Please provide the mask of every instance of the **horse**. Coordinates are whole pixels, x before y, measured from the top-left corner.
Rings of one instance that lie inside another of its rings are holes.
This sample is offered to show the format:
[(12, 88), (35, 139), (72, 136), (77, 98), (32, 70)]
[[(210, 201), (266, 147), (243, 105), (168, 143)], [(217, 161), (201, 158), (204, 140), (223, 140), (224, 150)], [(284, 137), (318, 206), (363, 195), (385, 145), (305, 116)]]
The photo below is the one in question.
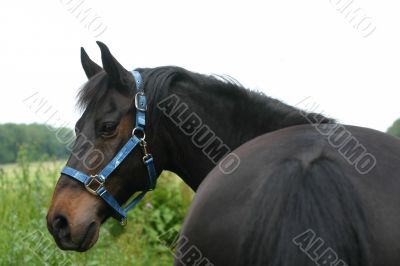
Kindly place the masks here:
[(212, 170), (199, 187), (186, 218), (177, 244), (175, 266), (192, 265), (237, 265), (304, 266), (308, 265), (357, 266), (400, 265), (400, 232), (396, 229), (400, 222), (400, 178), (400, 140), (378, 131), (360, 127), (326, 124), (317, 126), (299, 125), (279, 130), (259, 136), (236, 149), (235, 154), (241, 158), (241, 164), (234, 172), (226, 174), (216, 167)]
[[(344, 259), (351, 257), (350, 265), (368, 265), (370, 253), (380, 253), (376, 260), (388, 258), (386, 265), (395, 265), (398, 244), (395, 240), (396, 232), (389, 232), (398, 222), (395, 210), (398, 198), (394, 193), (398, 185), (395, 176), (399, 159), (397, 151), (399, 144), (398, 140), (372, 130), (349, 127), (349, 132), (371, 150), (380, 163), (368, 175), (356, 176), (335, 153), (321, 153), (323, 143), (315, 128), (336, 127), (336, 121), (319, 114), (305, 112), (259, 93), (246, 89), (233, 79), (223, 76), (207, 76), (176, 67), (139, 68), (132, 72), (125, 69), (114, 57), (104, 43), (97, 42), (101, 51), (103, 68), (92, 61), (81, 47), (81, 63), (89, 81), (80, 89), (78, 104), (84, 111), (75, 128), (77, 137), (67, 164), (67, 171), (63, 170), (56, 186), (47, 216), (48, 229), (61, 249), (84, 252), (92, 247), (97, 241), (101, 224), (111, 217), (124, 221), (127, 209), (135, 205), (154, 184), (153, 177), (158, 177), (163, 170), (174, 172), (197, 193), (181, 235), (186, 237), (215, 265), (260, 265), (267, 261), (268, 265), (309, 265), (310, 261), (295, 264), (308, 255), (291, 252), (287, 262), (284, 258), (284, 242), (295, 230), (308, 225), (313, 230), (322, 229), (317, 233)], [(120, 207), (137, 191), (143, 191), (126, 209)], [(176, 265), (191, 265), (182, 260), (182, 256), (176, 256)], [(180, 243), (177, 255), (183, 251), (187, 246)], [(354, 155), (354, 146), (345, 151)], [(141, 122), (145, 116), (149, 118), (146, 123)], [(333, 207), (332, 213), (323, 207)], [(391, 218), (384, 223), (383, 216)], [(289, 212), (284, 212), (279, 208), (286, 208)], [(275, 219), (266, 219), (273, 214)], [(297, 192), (295, 184), (301, 186)], [(316, 179), (321, 174), (323, 180)], [(142, 152), (136, 150), (140, 145)]]

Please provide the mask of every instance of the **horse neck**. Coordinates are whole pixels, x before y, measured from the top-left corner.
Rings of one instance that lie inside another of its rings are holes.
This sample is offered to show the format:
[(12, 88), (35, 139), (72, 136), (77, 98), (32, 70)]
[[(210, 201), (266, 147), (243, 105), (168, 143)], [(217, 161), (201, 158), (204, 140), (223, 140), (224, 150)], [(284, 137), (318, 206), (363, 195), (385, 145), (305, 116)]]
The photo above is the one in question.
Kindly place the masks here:
[[(309, 123), (307, 119), (295, 108), (261, 94), (247, 90), (238, 85), (223, 82), (213, 79), (210, 83), (178, 82), (170, 87), (167, 95), (158, 101), (158, 108), (161, 113), (160, 126), (157, 131), (157, 136), (164, 135), (163, 142), (166, 151), (162, 156), (168, 158), (163, 169), (171, 171), (178, 175), (195, 191), (201, 182), (222, 157), (242, 144), (260, 135), (290, 126)], [(216, 147), (210, 144), (216, 144), (223, 148), (219, 153), (212, 149)], [(208, 139), (207, 144), (203, 145), (206, 139)], [(205, 139), (199, 140), (202, 135)], [(197, 127), (197, 131), (192, 130)]]

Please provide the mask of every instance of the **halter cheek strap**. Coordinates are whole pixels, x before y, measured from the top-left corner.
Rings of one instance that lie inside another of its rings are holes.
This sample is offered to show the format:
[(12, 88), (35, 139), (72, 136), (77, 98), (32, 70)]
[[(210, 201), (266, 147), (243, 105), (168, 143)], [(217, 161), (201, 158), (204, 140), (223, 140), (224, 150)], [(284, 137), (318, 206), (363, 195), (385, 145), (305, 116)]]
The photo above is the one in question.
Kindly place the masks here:
[[(115, 156), (98, 174), (90, 176), (66, 165), (62, 170), (61, 173), (70, 177), (84, 185), (87, 191), (102, 198), (114, 211), (114, 217), (123, 225), (125, 225), (127, 221), (127, 212), (136, 206), (145, 195), (149, 191), (153, 190), (156, 185), (157, 174), (155, 169), (152, 155), (148, 153), (147, 144), (145, 140), (145, 130), (146, 120), (147, 100), (142, 87), (142, 77), (138, 71), (131, 71), (132, 74), (135, 80), (137, 91), (135, 95), (136, 119), (136, 124), (131, 137), (128, 141)], [(121, 206), (112, 195), (108, 192), (104, 186), (105, 182), (110, 175), (124, 160), (138, 145), (142, 148), (144, 155), (142, 160), (147, 169), (148, 175), (148, 187), (138, 195), (129, 203), (124, 207)], [(136, 134), (140, 132), (142, 136), (139, 139)]]

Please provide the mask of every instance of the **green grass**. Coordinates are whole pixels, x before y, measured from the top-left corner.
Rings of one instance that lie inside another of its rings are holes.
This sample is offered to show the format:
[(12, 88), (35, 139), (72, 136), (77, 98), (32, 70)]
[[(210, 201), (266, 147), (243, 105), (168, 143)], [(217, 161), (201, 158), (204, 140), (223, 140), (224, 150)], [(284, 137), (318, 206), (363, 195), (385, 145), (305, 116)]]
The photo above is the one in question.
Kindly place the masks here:
[(65, 162), (60, 161), (36, 163), (30, 163), (21, 157), (18, 164), (10, 165), (0, 165), (0, 265), (139, 265), (154, 266), (173, 265), (173, 254), (165, 242), (169, 243), (173, 240), (173, 236), (167, 232), (177, 232), (180, 228), (194, 193), (174, 175), (167, 172), (163, 173), (154, 192), (148, 194), (138, 206), (129, 213), (128, 223), (127, 227), (122, 227), (115, 221), (110, 219), (102, 226), (99, 240), (93, 248), (85, 253), (60, 251), (51, 236), (47, 231), (45, 218), (55, 184), (62, 166)]

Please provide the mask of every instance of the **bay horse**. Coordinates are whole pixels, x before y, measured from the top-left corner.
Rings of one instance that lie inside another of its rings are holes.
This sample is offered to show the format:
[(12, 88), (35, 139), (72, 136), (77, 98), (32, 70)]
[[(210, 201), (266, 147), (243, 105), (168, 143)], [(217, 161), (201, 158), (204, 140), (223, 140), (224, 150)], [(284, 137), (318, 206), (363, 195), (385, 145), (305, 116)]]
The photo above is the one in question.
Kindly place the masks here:
[[(161, 67), (128, 71), (115, 59), (103, 43), (98, 42), (102, 56), (103, 68), (93, 62), (82, 48), (81, 53), (82, 66), (89, 80), (79, 92), (79, 105), (85, 110), (76, 124), (76, 140), (69, 159), (57, 183), (47, 217), (48, 228), (60, 249), (85, 251), (92, 247), (98, 239), (100, 225), (111, 216), (124, 222), (126, 211), (121, 206), (137, 191), (145, 192), (154, 185), (151, 178), (160, 174), (162, 170), (169, 170), (179, 175), (197, 194), (184, 225), (177, 250), (176, 265), (310, 265), (316, 261), (306, 252), (318, 250), (318, 243), (323, 241), (333, 252), (321, 254), (320, 265), (337, 255), (337, 263), (345, 262), (349, 265), (399, 265), (399, 238), (395, 228), (400, 218), (397, 209), (400, 198), (397, 193), (400, 183), (397, 177), (400, 159), (400, 144), (398, 140), (370, 129), (348, 127), (346, 132), (365, 146), (378, 162), (371, 172), (361, 174), (325, 138), (315, 127), (330, 129), (335, 140), (344, 136), (335, 121), (318, 114), (307, 113), (259, 93), (244, 89), (240, 84), (229, 78), (197, 74), (178, 67)], [(345, 154), (353, 156), (359, 146), (346, 143)], [(144, 112), (149, 119), (143, 124)]]

